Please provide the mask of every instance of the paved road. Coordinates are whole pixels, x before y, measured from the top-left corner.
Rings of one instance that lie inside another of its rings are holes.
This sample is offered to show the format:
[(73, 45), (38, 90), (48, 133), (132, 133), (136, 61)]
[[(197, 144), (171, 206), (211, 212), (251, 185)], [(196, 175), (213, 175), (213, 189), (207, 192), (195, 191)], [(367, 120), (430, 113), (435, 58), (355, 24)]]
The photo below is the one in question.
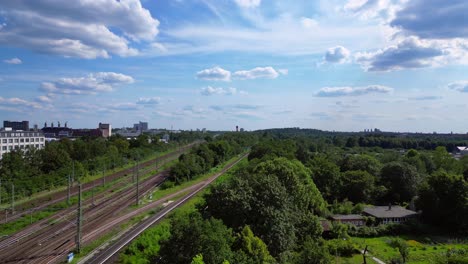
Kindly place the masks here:
[(220, 172), (216, 174), (201, 184), (201, 186), (190, 192), (183, 197), (176, 201), (168, 205), (161, 211), (144, 221), (140, 224), (136, 226), (123, 235), (114, 243), (112, 245), (97, 253), (92, 257), (83, 259), (78, 263), (89, 263), (94, 264), (111, 263), (113, 256), (119, 252), (123, 248), (127, 245), (145, 230), (162, 219), (169, 213), (175, 209), (183, 204), (199, 192), (204, 189), (221, 175), (238, 163), (241, 160), (247, 156), (247, 154), (237, 160), (233, 163), (226, 167)]

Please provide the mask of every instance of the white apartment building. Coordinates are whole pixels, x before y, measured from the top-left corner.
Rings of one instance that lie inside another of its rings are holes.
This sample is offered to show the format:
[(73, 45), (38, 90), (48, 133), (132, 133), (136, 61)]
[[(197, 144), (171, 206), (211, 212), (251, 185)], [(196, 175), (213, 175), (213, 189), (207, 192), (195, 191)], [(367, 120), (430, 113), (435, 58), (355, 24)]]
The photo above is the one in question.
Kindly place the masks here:
[(11, 152), (13, 150), (21, 150), (25, 151), (31, 148), (35, 148), (40, 149), (44, 148), (45, 144), (45, 138), (43, 132), (29, 131), (0, 131), (0, 159), (2, 158), (3, 154)]

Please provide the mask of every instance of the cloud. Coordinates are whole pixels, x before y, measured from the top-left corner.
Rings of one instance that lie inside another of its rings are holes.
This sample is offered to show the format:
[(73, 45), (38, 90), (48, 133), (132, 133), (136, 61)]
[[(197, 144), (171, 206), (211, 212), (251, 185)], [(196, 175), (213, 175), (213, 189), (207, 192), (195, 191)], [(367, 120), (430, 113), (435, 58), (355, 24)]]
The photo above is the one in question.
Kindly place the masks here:
[(109, 105), (108, 104), (107, 109), (111, 111), (117, 111), (115, 112), (122, 111), (135, 111), (140, 109), (138, 105), (134, 103), (118, 103), (120, 104), (115, 104)]
[(160, 97), (149, 97), (147, 98), (139, 98), (137, 102), (137, 104), (146, 105), (156, 105), (160, 103), (161, 99)]
[(130, 46), (132, 42), (152, 41), (158, 33), (159, 21), (153, 18), (148, 10), (142, 7), (140, 0), (103, 0), (97, 1), (77, 0), (64, 2), (59, 0), (38, 0), (32, 1), (18, 0), (2, 2), (2, 10), (0, 17), (5, 22), (0, 31), (0, 44), (29, 49), (37, 52), (58, 55), (66, 57), (75, 57), (89, 59), (100, 58), (108, 58), (113, 54), (120, 56), (132, 56), (138, 54), (138, 50)]
[(216, 111), (228, 111), (247, 110), (257, 110), (263, 107), (258, 105), (240, 104), (235, 104), (233, 105), (222, 105), (224, 106), (218, 105), (211, 105), (209, 108)]
[(233, 75), (233, 78), (243, 80), (255, 79), (260, 78), (274, 79), (278, 77), (279, 73), (273, 68), (269, 66), (267, 67), (257, 67), (253, 69), (249, 70), (236, 71)]
[(424, 96), (410, 97), (409, 96), (408, 100), (419, 101), (426, 101), (435, 100), (439, 100), (443, 98), (442, 96), (436, 96), (426, 95), (422, 95)]
[(254, 8), (260, 6), (261, 2), (261, 0), (234, 0), (237, 5), (243, 8)]
[(463, 80), (461, 81), (453, 82), (447, 85), (447, 88), (451, 90), (457, 91), (459, 92), (468, 93), (468, 80)]
[(283, 75), (288, 75), (289, 71), (288, 69), (278, 69), (277, 72)]
[(231, 79), (231, 72), (223, 69), (221, 67), (217, 66), (209, 69), (205, 69), (196, 73), (198, 74), (196, 75), (198, 79), (214, 81), (230, 81)]
[(329, 63), (342, 63), (346, 61), (350, 54), (349, 50), (341, 46), (337, 46), (329, 49), (328, 50), (325, 55), (325, 61)]
[(37, 102), (44, 103), (52, 103), (52, 98), (48, 97), (50, 96), (40, 95), (42, 96), (38, 96), (36, 99)]
[(358, 87), (325, 87), (320, 89), (316, 96), (321, 97), (331, 97), (352, 96), (358, 96), (376, 93), (385, 94), (392, 92), (393, 88), (388, 87), (379, 85), (368, 85), (370, 86)]
[(392, 4), (393, 0), (349, 0), (344, 7), (344, 11), (352, 13), (363, 19), (368, 19), (378, 17), (384, 18), (385, 19), (392, 15), (394, 11), (394, 7)]
[(209, 86), (201, 89), (201, 94), (205, 96), (218, 95), (234, 95), (237, 93), (237, 89), (232, 87), (228, 88), (214, 87)]
[(314, 28), (318, 26), (318, 22), (315, 20), (310, 18), (304, 17), (301, 18), (301, 23), (304, 28), (309, 29)]
[(42, 107), (39, 103), (33, 102), (28, 101), (23, 99), (17, 98), (6, 98), (0, 97), (0, 106), (6, 106), (14, 108), (18, 108), (35, 109), (41, 109)]
[(18, 58), (15, 57), (15, 58), (5, 60), (2, 62), (9, 64), (16, 64), (14, 65), (22, 64), (22, 60)]
[(467, 17), (468, 11), (468, 6), (466, 0), (413, 0), (408, 2), (403, 8), (396, 13), (395, 17), (390, 24), (393, 27), (399, 28), (409, 35), (414, 35), (421, 38), (432, 39), (467, 38), (468, 38), (468, 21)]
[(109, 72), (100, 72), (96, 73), (92, 73), (84, 77), (70, 78), (60, 78), (59, 80), (52, 82), (43, 82), (41, 85), (41, 90), (54, 94), (95, 94), (99, 92), (108, 92), (113, 91), (114, 87), (118, 85), (133, 83), (134, 79), (130, 76), (119, 73)]
[(374, 52), (364, 53), (357, 53), (355, 57), (356, 62), (360, 64), (368, 71), (388, 71), (404, 69), (410, 69), (427, 67), (436, 65), (438, 57), (443, 60), (442, 56), (448, 53), (441, 48), (431, 43), (422, 41), (414, 37), (410, 37), (402, 41), (395, 46), (391, 46)]

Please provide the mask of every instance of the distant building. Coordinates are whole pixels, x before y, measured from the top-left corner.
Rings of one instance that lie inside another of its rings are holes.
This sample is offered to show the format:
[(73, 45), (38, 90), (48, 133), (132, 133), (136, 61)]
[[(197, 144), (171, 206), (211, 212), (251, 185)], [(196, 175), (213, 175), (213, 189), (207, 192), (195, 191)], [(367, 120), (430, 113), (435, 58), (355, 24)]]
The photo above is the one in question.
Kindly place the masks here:
[(73, 135), (73, 129), (67, 127), (67, 123), (66, 122), (64, 127), (60, 127), (60, 122), (58, 127), (55, 127), (53, 122), (52, 121), (51, 126), (47, 126), (47, 122), (46, 122), (41, 130), (44, 134), (45, 138), (59, 138), (72, 137)]
[(29, 131), (29, 121), (3, 121), (3, 127), (6, 128), (10, 128), (13, 130)]
[(138, 124), (134, 124), (134, 130), (143, 132), (148, 130), (148, 123), (146, 122), (141, 122), (141, 120)]
[(468, 146), (457, 146), (455, 150), (457, 152), (462, 156), (468, 155)]
[(8, 153), (14, 150), (19, 150), (26, 151), (32, 148), (40, 149), (44, 148), (45, 144), (45, 138), (43, 132), (16, 131), (10, 130), (6, 130), (0, 131), (0, 159), (2, 158), (3, 154)]
[(67, 122), (65, 122), (65, 126), (62, 128), (59, 121), (57, 128), (52, 121), (51, 126), (47, 126), (47, 121), (41, 130), (44, 134), (44, 135), (49, 141), (54, 139), (67, 138), (91, 137), (103, 137), (107, 138), (107, 137), (111, 136), (111, 125), (107, 124), (99, 123), (99, 128), (93, 129), (73, 129), (68, 127)]
[(112, 133), (112, 129), (110, 124), (99, 123), (99, 127), (97, 127), (101, 130), (102, 134), (102, 137), (106, 138), (110, 137)]
[(390, 205), (388, 206), (378, 206), (368, 207), (364, 209), (363, 214), (376, 218), (380, 224), (397, 223), (401, 223), (405, 222), (410, 219), (417, 217), (418, 213), (414, 211), (406, 209), (400, 206), (394, 206)]
[(141, 135), (141, 131), (134, 131), (125, 129), (121, 129), (116, 131), (115, 130), (115, 135), (116, 134), (128, 139), (132, 138), (136, 138)]
[(357, 226), (361, 226), (365, 225), (365, 220), (363, 216), (355, 214), (352, 214), (348, 215), (334, 215), (330, 217), (331, 220), (335, 222), (339, 222), (345, 224), (351, 224)]
[(164, 134), (160, 140), (160, 142), (169, 143), (170, 137), (170, 135), (166, 133), (167, 134)]

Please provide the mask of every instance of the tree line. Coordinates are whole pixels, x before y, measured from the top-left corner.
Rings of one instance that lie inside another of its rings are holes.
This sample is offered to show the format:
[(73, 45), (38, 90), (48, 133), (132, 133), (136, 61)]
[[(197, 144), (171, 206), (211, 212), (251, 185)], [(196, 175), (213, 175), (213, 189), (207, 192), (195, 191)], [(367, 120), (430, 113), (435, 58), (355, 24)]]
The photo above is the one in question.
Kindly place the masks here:
[(189, 142), (206, 137), (206, 134), (191, 132), (183, 132), (176, 135), (176, 139), (168, 144), (159, 141), (160, 136), (141, 135), (136, 138), (129, 140), (118, 135), (114, 135), (108, 139), (100, 138), (86, 137), (73, 140), (66, 138), (46, 143), (45, 148), (41, 149), (31, 149), (24, 152), (19, 150), (4, 154), (0, 162), (0, 178), (2, 183), (0, 190), (3, 195), (2, 202), (8, 202), (6, 193), (11, 193), (12, 184), (15, 186), (15, 198), (30, 196), (35, 193), (67, 185), (67, 175), (75, 174), (75, 180), (123, 166), (137, 159), (143, 159), (157, 152), (163, 152)]

